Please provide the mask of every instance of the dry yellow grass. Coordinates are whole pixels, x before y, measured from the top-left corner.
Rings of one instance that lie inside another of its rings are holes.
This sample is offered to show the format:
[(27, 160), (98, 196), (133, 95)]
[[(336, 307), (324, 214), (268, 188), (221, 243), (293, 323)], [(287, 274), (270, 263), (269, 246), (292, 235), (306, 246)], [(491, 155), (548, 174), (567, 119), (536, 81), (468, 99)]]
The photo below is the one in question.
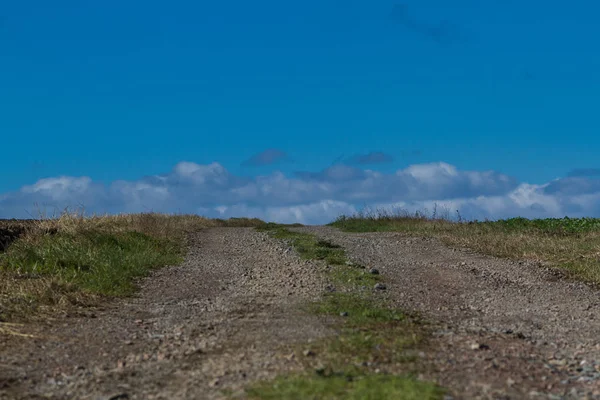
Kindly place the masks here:
[(378, 215), (343, 217), (331, 224), (347, 231), (359, 232), (378, 231), (394, 231), (414, 235), (439, 238), (444, 243), (454, 247), (467, 248), (483, 254), (519, 260), (528, 260), (548, 263), (563, 270), (573, 277), (589, 282), (600, 283), (600, 220), (588, 218), (578, 219), (561, 219), (527, 220), (521, 218), (492, 222), (459, 223), (441, 219), (433, 219), (422, 216), (400, 216)]

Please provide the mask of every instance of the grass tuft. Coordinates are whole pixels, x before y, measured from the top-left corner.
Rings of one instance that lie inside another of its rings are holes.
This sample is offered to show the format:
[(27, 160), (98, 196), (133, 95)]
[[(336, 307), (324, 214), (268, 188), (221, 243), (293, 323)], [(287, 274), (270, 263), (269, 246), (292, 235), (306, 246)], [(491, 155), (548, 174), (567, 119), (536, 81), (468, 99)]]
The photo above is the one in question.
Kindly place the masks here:
[(405, 321), (405, 315), (401, 312), (395, 309), (386, 308), (381, 306), (367, 296), (355, 293), (343, 292), (326, 293), (322, 301), (313, 304), (312, 309), (318, 314), (339, 315), (346, 312), (347, 316), (346, 326), (361, 326), (370, 323)]
[(410, 400), (421, 400), (438, 399), (443, 396), (443, 391), (434, 385), (426, 382), (420, 382), (409, 376), (375, 375), (356, 377), (343, 374), (339, 375), (323, 376), (317, 374), (309, 376), (302, 376), (282, 377), (272, 382), (264, 383), (247, 391), (250, 399), (275, 400), (326, 399), (355, 400), (374, 400), (387, 399)]
[(181, 260), (181, 246), (177, 242), (155, 238), (139, 232), (124, 232), (112, 233), (93, 231), (78, 233), (58, 233), (15, 242), (2, 257), (2, 268), (6, 271), (13, 271), (17, 276), (36, 277), (52, 276), (64, 284), (70, 284), (92, 293), (121, 296), (131, 294), (134, 289), (133, 279), (146, 275), (151, 269), (161, 266), (175, 264)]

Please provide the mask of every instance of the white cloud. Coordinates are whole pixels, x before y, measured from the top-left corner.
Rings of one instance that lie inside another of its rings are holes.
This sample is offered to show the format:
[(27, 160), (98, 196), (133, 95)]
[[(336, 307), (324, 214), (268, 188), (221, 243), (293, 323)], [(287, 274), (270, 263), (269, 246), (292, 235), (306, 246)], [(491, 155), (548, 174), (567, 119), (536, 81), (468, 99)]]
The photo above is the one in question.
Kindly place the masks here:
[(234, 176), (218, 163), (203, 165), (190, 162), (180, 162), (167, 174), (145, 177), (135, 181), (116, 181), (108, 185), (93, 182), (89, 177), (60, 177), (43, 179), (16, 192), (0, 194), (0, 218), (25, 217), (36, 215), (39, 208), (51, 214), (67, 207), (84, 207), (88, 213), (113, 213), (146, 211), (196, 213), (214, 217), (246, 216), (281, 222), (298, 222), (311, 224), (327, 222), (342, 214), (352, 213), (365, 205), (376, 207), (399, 207), (414, 211), (427, 209), (431, 212), (437, 204), (439, 211), (445, 207), (453, 217), (457, 209), (464, 218), (491, 219), (518, 216), (532, 217), (595, 216), (600, 215), (600, 180), (583, 177), (572, 177), (555, 180), (543, 185), (520, 184), (508, 176), (492, 171), (463, 171), (447, 163), (418, 164), (389, 174), (342, 165), (337, 165), (318, 172), (298, 172), (291, 178), (277, 171), (269, 175), (247, 178)]

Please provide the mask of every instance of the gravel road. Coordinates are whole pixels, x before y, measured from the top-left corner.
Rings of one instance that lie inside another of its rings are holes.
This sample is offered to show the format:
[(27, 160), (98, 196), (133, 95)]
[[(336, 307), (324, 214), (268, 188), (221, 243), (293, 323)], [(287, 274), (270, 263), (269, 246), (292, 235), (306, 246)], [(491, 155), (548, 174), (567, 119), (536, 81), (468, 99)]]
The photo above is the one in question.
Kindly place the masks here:
[(321, 275), (315, 270), (323, 267), (301, 259), (279, 242), (251, 229), (220, 228), (201, 231), (194, 235), (186, 261), (182, 265), (161, 269), (143, 282), (141, 292), (134, 298), (111, 303), (104, 309), (66, 316), (29, 329), (34, 339), (0, 336), (0, 399), (126, 399), (205, 399), (222, 398), (221, 389), (238, 390), (250, 382), (273, 377), (278, 374), (302, 369), (301, 363), (290, 355), (288, 345), (307, 342), (331, 334), (322, 320), (301, 311), (304, 303), (318, 298), (322, 291)]
[(566, 280), (559, 271), (538, 264), (506, 260), (475, 254), (467, 250), (449, 249), (435, 239), (409, 237), (399, 233), (374, 233), (348, 234), (329, 227), (308, 227), (297, 230), (314, 234), (345, 248), (350, 259), (369, 268), (377, 267), (387, 285), (387, 301), (401, 309), (418, 312), (435, 325), (435, 332), (428, 351), (423, 354), (424, 362), (430, 366), (428, 377), (453, 390), (456, 397), (473, 398), (549, 398), (600, 399), (600, 290), (579, 282)]
[[(238, 393), (247, 383), (302, 369), (302, 361), (291, 355), (294, 346), (334, 335), (326, 319), (305, 313), (303, 305), (322, 296), (327, 284), (323, 264), (301, 260), (290, 248), (262, 233), (247, 228), (214, 228), (193, 234), (188, 256), (182, 265), (161, 269), (141, 283), (141, 291), (133, 298), (114, 300), (99, 309), (84, 310), (25, 327), (32, 338), (0, 335), (0, 399), (221, 399), (223, 388)], [(450, 389), (447, 399), (577, 399), (581, 398), (600, 399), (600, 290), (565, 279), (560, 273), (543, 266), (498, 259), (447, 248), (433, 239), (412, 238), (392, 233), (347, 234), (327, 227), (298, 228), (343, 246), (352, 260), (379, 271), (387, 289), (377, 294), (393, 306), (422, 315), (432, 333), (419, 357), (424, 376)]]

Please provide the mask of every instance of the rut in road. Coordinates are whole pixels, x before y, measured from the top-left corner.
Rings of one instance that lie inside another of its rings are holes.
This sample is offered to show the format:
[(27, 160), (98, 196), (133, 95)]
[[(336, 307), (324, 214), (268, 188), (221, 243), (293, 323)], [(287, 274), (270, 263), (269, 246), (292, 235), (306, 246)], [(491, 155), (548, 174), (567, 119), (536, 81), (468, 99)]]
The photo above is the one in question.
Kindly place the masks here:
[(345, 233), (331, 227), (306, 227), (293, 230), (313, 234), (345, 248), (350, 259), (368, 267), (379, 269), (388, 288), (387, 303), (404, 310), (417, 311), (437, 326), (430, 348), (423, 357), (431, 369), (428, 377), (448, 388), (462, 398), (575, 398), (600, 398), (600, 290), (580, 282), (566, 280), (559, 271), (536, 264), (489, 257), (458, 249), (450, 249), (435, 239), (409, 237), (400, 233)]
[(271, 378), (279, 374), (303, 369), (301, 363), (290, 356), (286, 346), (310, 341), (332, 334), (319, 318), (301, 311), (303, 305), (318, 298), (323, 290), (322, 275), (315, 270), (323, 267), (301, 259), (279, 242), (253, 229), (221, 228), (200, 231), (192, 236), (188, 257), (182, 265), (161, 269), (145, 280), (138, 295), (124, 301), (115, 301), (104, 310), (96, 312), (94, 316), (72, 317), (47, 322), (45, 326), (31, 329), (34, 339), (0, 336), (0, 398), (74, 398), (107, 399), (119, 395), (133, 399), (202, 399), (221, 398), (222, 389), (238, 390), (250, 382)]

